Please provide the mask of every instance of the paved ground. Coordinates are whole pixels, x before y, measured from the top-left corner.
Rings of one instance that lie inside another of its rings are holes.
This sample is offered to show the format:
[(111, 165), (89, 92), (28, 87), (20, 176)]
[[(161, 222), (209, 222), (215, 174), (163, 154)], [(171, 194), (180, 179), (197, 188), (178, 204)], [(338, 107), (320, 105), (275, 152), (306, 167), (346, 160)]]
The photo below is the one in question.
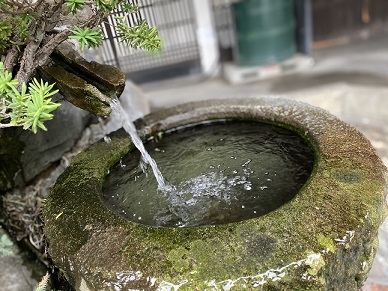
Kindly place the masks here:
[[(236, 98), (266, 95), (281, 96), (299, 100), (323, 108), (359, 129), (370, 140), (385, 164), (388, 166), (388, 43), (388, 35), (344, 46), (326, 49), (315, 52), (313, 56), (315, 63), (311, 68), (295, 74), (242, 85), (231, 85), (221, 78), (188, 77), (145, 85), (142, 88), (151, 105), (151, 110), (167, 107), (191, 101), (220, 98)], [(388, 291), (388, 219), (379, 232), (380, 244), (379, 249), (367, 282), (362, 291)]]

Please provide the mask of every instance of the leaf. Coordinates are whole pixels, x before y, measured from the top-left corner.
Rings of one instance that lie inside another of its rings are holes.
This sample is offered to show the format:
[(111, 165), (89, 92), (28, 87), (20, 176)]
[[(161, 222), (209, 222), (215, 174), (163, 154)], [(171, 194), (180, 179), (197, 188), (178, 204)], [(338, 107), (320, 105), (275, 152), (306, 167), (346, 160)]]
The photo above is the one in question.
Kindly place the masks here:
[(50, 97), (57, 93), (59, 90), (53, 90), (54, 84), (49, 84), (40, 80), (34, 79), (28, 86), (24, 83), (22, 84), (20, 92), (17, 89), (18, 81), (12, 78), (12, 74), (5, 70), (4, 64), (0, 61), (0, 98), (1, 102), (0, 106), (1, 112), (0, 121), (4, 122), (5, 119), (10, 125), (21, 126), (25, 129), (31, 128), (35, 134), (39, 128), (47, 130), (44, 122), (52, 119), (54, 115), (50, 113), (55, 110), (60, 104), (52, 101)]
[(129, 13), (129, 14), (134, 13), (138, 11), (138, 6), (135, 5), (131, 3), (124, 3), (122, 9), (124, 12)]
[(58, 90), (52, 91), (54, 84), (49, 85), (47, 82), (45, 84), (42, 79), (40, 82), (35, 78), (29, 86), (29, 90), (31, 98), (25, 102), (25, 114), (22, 120), (24, 124), (23, 128), (27, 129), (31, 128), (34, 133), (36, 133), (39, 127), (40, 128), (46, 131), (47, 127), (42, 123), (53, 118), (53, 114), (49, 113), (61, 105), (58, 103), (52, 102), (50, 97), (58, 92)]
[[(28, 29), (30, 21), (34, 19), (30, 14), (27, 13), (23, 14), (8, 15), (6, 14), (2, 15), (2, 19), (0, 21), (0, 49), (6, 50), (9, 46), (13, 44), (19, 46), (23, 45), (30, 37), (30, 34)], [(0, 10), (7, 11), (7, 9), (12, 9), (11, 7), (7, 8), (7, 6)]]
[(69, 11), (74, 15), (77, 11), (77, 10), (81, 10), (83, 9), (85, 4), (84, 1), (85, 0), (65, 0), (66, 6)]
[(110, 11), (117, 8), (119, 3), (123, 1), (117, 0), (94, 0), (95, 4), (98, 8), (107, 13), (112, 12)]
[(12, 78), (12, 74), (4, 69), (1, 71), (0, 72), (0, 94), (3, 93), (13, 92), (13, 88), (18, 85), (18, 81), (17, 80)]

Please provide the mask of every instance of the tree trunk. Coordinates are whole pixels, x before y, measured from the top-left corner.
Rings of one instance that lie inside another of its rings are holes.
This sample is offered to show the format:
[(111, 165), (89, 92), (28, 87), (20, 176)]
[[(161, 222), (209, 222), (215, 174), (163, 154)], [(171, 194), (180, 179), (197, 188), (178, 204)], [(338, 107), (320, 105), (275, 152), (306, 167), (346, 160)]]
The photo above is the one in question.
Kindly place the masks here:
[[(66, 14), (64, 0), (38, 0), (33, 8), (34, 21), (31, 21), (29, 28), (30, 37), (22, 50), (16, 45), (11, 47), (3, 58), (6, 69), (11, 72), (16, 73), (16, 78), (19, 82), (18, 89), (20, 90), (23, 83), (27, 83), (34, 75), (38, 67), (45, 65), (48, 61), (50, 56), (56, 47), (68, 38), (75, 25), (82, 27), (96, 27), (101, 23), (103, 15), (101, 11), (95, 11), (90, 7), (86, 7), (74, 15), (67, 13)], [(67, 25), (66, 29), (61, 31), (55, 30), (55, 26)], [(14, 72), (15, 68), (17, 68), (17, 72)]]

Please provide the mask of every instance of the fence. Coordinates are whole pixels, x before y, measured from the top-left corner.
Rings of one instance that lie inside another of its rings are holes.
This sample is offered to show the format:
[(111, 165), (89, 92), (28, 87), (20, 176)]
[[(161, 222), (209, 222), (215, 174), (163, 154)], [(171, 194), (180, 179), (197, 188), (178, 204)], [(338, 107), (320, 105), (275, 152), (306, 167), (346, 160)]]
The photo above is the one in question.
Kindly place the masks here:
[(103, 24), (103, 29), (107, 38), (103, 43), (101, 50), (102, 58), (104, 62), (118, 67), (125, 72), (127, 76), (137, 82), (142, 82), (147, 80), (158, 79), (186, 71), (200, 70), (200, 57), (196, 34), (196, 26), (195, 12), (191, 1), (183, 0), (143, 0), (138, 3), (138, 0), (130, 0), (128, 1), (139, 6), (138, 12), (126, 16), (127, 23), (131, 25), (138, 23), (142, 19), (146, 19), (151, 26), (156, 26), (163, 43), (163, 49), (161, 53), (151, 53), (128, 47), (123, 43), (119, 42), (118, 36), (111, 27), (111, 24), (115, 24), (115, 16), (124, 16), (124, 13), (119, 9), (107, 17), (107, 23)]

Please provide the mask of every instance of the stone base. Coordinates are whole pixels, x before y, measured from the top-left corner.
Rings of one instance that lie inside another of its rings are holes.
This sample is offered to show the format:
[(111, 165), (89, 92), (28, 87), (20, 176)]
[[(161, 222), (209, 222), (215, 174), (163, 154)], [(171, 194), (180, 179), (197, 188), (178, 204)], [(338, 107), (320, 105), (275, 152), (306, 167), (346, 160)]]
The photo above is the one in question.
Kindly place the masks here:
[(233, 63), (225, 63), (223, 66), (223, 75), (228, 82), (232, 84), (240, 84), (262, 80), (296, 72), (301, 71), (312, 66), (314, 62), (312, 58), (301, 54), (297, 54), (289, 59), (280, 63), (276, 63), (271, 65), (261, 66), (239, 66)]

